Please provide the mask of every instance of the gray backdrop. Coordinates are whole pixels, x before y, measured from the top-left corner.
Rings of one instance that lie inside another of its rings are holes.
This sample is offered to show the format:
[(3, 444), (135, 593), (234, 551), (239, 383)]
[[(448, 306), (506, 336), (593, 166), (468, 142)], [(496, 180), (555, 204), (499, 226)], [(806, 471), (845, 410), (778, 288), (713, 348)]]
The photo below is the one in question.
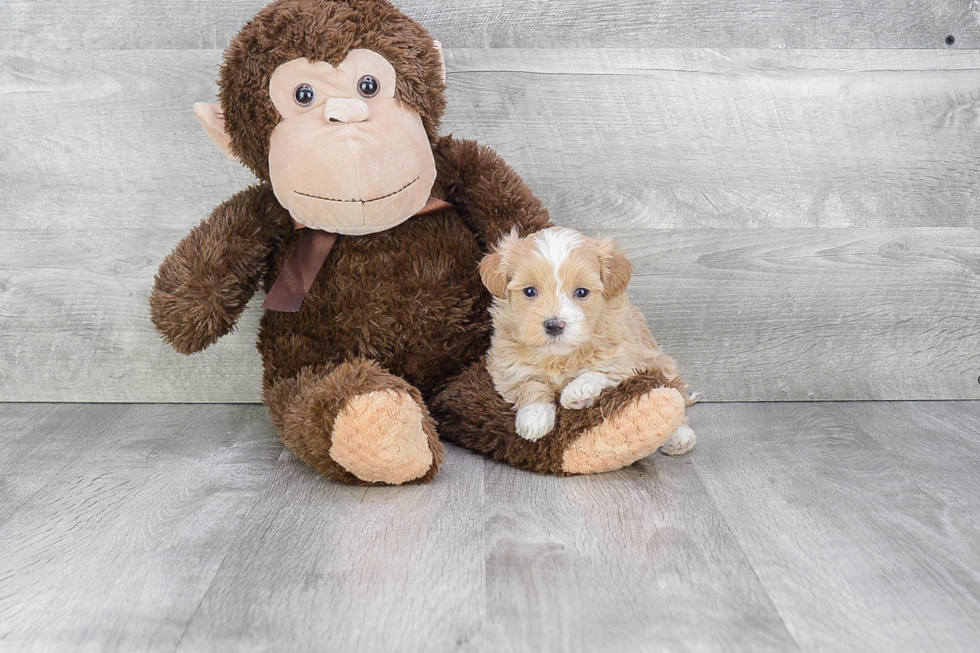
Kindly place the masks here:
[[(723, 2), (719, 0), (611, 1), (413, 0), (400, 4), (446, 46), (449, 92), (445, 131), (491, 144), (520, 172), (562, 224), (621, 238), (637, 264), (631, 292), (660, 341), (707, 400), (905, 399), (980, 398), (980, 50), (980, 4), (971, 0), (895, 0), (885, 5), (858, 0)], [(253, 300), (236, 333), (189, 359), (162, 344), (148, 320), (147, 297), (160, 259), (215, 205), (251, 181), (251, 174), (218, 156), (190, 112), (193, 102), (213, 99), (221, 49), (264, 0), (224, 1), (3, 0), (0, 4), (0, 401), (257, 401), (260, 363), (253, 347), (261, 298)]]

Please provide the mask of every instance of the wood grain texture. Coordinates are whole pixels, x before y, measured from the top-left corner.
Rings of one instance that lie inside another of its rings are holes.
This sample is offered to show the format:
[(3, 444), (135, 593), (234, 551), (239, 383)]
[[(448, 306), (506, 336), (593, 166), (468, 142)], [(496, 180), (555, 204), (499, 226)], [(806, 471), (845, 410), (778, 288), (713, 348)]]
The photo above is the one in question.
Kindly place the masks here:
[[(697, 406), (692, 421), (699, 430), (699, 449), (692, 460), (704, 485), (731, 527), (735, 537), (795, 639), (803, 650), (924, 651), (972, 651), (980, 634), (980, 604), (975, 493), (971, 493), (979, 451), (974, 420), (967, 441), (962, 430), (957, 447), (931, 447), (936, 440), (951, 439), (946, 404), (779, 404)], [(975, 416), (979, 413), (976, 403), (966, 405)]]
[(449, 445), (444, 469), (432, 485), (379, 488), (342, 486), (325, 481), (287, 452), (282, 454), (271, 482), (245, 520), (232, 547), (183, 636), (177, 651), (238, 650), (242, 641), (251, 650), (284, 651), (482, 651), (486, 608), (483, 527), (483, 458)]
[(944, 404), (942, 410), (934, 410), (931, 404), (913, 403), (861, 402), (839, 406), (842, 422), (878, 436), (878, 442), (903, 459), (910, 481), (928, 497), (937, 514), (922, 529), (921, 538), (938, 541), (950, 558), (956, 562), (947, 581), (976, 605), (980, 603), (980, 548), (975, 543), (980, 542), (980, 472), (980, 405), (975, 402), (956, 402)]
[(624, 470), (598, 476), (563, 478), (538, 476), (488, 461), (485, 481), (488, 601), (487, 650), (505, 652), (612, 653), (622, 651), (799, 651), (797, 646), (688, 460), (655, 455)]
[[(5, 454), (0, 463), (3, 506), (20, 497), (15, 509), (2, 521), (0, 544), (0, 650), (44, 650), (101, 651), (174, 650), (234, 538), (235, 530), (266, 481), (281, 450), (262, 408), (254, 406), (81, 406), (63, 407), (7, 405), (0, 410), (5, 450), (8, 441), (19, 450), (17, 457)], [(39, 444), (33, 451), (22, 444), (33, 440)]]
[(897, 230), (853, 229), (608, 231), (626, 245), (639, 270), (631, 285), (631, 295), (666, 350), (677, 358), (686, 377), (711, 400), (822, 400), (980, 398), (977, 376), (980, 369), (980, 293), (980, 231), (969, 229), (925, 229)]
[(685, 458), (653, 456), (617, 473), (559, 480), (518, 471), (449, 445), (445, 469), (430, 487), (354, 488), (325, 482), (281, 449), (262, 409), (252, 406), (0, 404), (0, 510), (0, 558), (0, 651), (298, 651), (351, 650), (667, 652), (762, 651), (973, 651), (980, 635), (980, 578), (977, 419), (980, 402), (699, 403), (690, 410), (699, 446)]
[[(443, 130), (492, 145), (526, 179), (561, 221), (578, 226), (717, 227), (976, 226), (980, 196), (980, 155), (976, 134), (980, 120), (980, 51), (939, 51), (457, 50), (448, 52), (449, 106)], [(145, 225), (190, 227), (228, 195), (251, 181), (250, 174), (216, 154), (191, 113), (192, 102), (213, 99), (220, 53), (215, 51), (76, 52), (67, 60), (58, 52), (0, 53), (0, 110), (6, 118), (0, 128), (0, 178), (6, 191), (0, 198), (6, 229)], [(42, 97), (54, 90), (60, 101), (47, 109)]]
[[(729, 3), (677, 0), (653, 4), (639, 0), (541, 2), (497, 0), (404, 0), (394, 3), (450, 47), (594, 47), (861, 48), (945, 48), (945, 36), (955, 34), (955, 47), (977, 47), (980, 42), (980, 10), (972, 0), (894, 0), (884, 7), (857, 0), (816, 0), (804, 3), (769, 0)], [(36, 0), (6, 0), (0, 7), (0, 49), (44, 48), (63, 49), (102, 48), (221, 48), (255, 12), (267, 4), (268, 0), (226, 0), (222, 2), (197, 2), (193, 0), (167, 0), (160, 2), (107, 2), (103, 0), (63, 0), (56, 3)]]
[[(524, 176), (562, 224), (624, 237), (638, 262), (633, 292), (659, 338), (711, 400), (977, 398), (980, 394), (977, 336), (980, 202), (980, 51), (458, 50), (447, 51), (450, 94), (445, 130), (492, 145)], [(0, 401), (256, 401), (259, 389), (259, 361), (252, 345), (259, 313), (250, 308), (236, 333), (206, 352), (186, 359), (166, 350), (149, 324), (146, 302), (153, 273), (166, 252), (218, 203), (251, 181), (249, 174), (215, 154), (190, 113), (192, 102), (212, 98), (219, 51), (159, 51), (0, 52), (0, 217)]]
[[(980, 397), (980, 338), (975, 327), (980, 320), (977, 273), (980, 268), (980, 232), (968, 228), (922, 229), (734, 229), (604, 230), (624, 243), (637, 267), (629, 292), (666, 350), (678, 359), (687, 379), (710, 400), (831, 400)], [(144, 229), (84, 232), (70, 250), (59, 252), (64, 243), (27, 233), (13, 245), (0, 242), (0, 258), (25, 266), (2, 271), (8, 289), (0, 295), (0, 317), (6, 336), (0, 352), (0, 400), (159, 401), (258, 400), (260, 365), (254, 346), (261, 296), (253, 301), (237, 331), (206, 352), (185, 358), (169, 350), (151, 327), (146, 302), (157, 262), (146, 251), (164, 251), (181, 235), (171, 230)], [(37, 256), (59, 259), (58, 267), (30, 268)]]
[(980, 152), (976, 137), (980, 116), (980, 51), (716, 51), (702, 49), (659, 51), (457, 51), (448, 53), (450, 104), (446, 127), (493, 145), (537, 189), (557, 220), (583, 228), (614, 226), (771, 228), (794, 227), (977, 226), (980, 194)]
[(102, 405), (85, 410), (66, 404), (58, 405), (50, 404), (0, 410), (0, 439), (4, 443), (0, 450), (0, 487), (3, 499), (0, 503), (0, 532), (5, 532), (4, 523), (30, 501), (49, 483), (63, 476), (77, 459), (92, 455), (93, 450), (101, 449), (100, 438), (128, 411), (125, 406)]

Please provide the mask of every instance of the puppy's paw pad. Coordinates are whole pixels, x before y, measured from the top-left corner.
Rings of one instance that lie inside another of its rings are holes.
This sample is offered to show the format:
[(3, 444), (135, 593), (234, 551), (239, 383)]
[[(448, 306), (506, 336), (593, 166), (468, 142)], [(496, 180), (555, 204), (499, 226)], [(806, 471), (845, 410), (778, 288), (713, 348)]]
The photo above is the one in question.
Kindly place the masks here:
[(530, 441), (537, 441), (546, 435), (554, 428), (556, 409), (554, 405), (549, 403), (534, 403), (521, 408), (517, 413), (515, 426), (519, 436)]
[(569, 383), (561, 393), (560, 402), (562, 406), (568, 409), (583, 409), (591, 406), (607, 385), (604, 378), (588, 375), (583, 375)]
[(573, 398), (563, 395), (561, 402), (562, 406), (567, 409), (578, 410), (584, 409), (590, 407), (594, 404), (595, 397)]
[(695, 446), (696, 440), (696, 436), (693, 430), (689, 426), (680, 425), (667, 442), (660, 449), (661, 452), (667, 455), (675, 456), (684, 454), (690, 451)]

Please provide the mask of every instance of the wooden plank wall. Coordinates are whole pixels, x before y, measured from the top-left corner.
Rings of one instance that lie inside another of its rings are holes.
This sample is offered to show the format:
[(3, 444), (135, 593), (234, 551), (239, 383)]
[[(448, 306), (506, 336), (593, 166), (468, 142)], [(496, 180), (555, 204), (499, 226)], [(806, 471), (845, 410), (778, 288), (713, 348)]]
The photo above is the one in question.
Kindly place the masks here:
[[(631, 291), (662, 343), (708, 400), (980, 399), (980, 8), (973, 0), (897, 0), (886, 7), (861, 0), (702, 2), (451, 0), (411, 0), (402, 6), (447, 46), (449, 104), (444, 131), (493, 145), (530, 183), (562, 224), (621, 237), (638, 265)], [(5, 0), (0, 6), (0, 401), (257, 401), (260, 365), (253, 346), (261, 301), (253, 301), (237, 332), (204, 353), (186, 359), (165, 348), (151, 327), (146, 302), (156, 267), (170, 248), (219, 201), (251, 182), (250, 174), (215, 154), (189, 111), (193, 102), (213, 99), (221, 49), (264, 0), (130, 2)]]

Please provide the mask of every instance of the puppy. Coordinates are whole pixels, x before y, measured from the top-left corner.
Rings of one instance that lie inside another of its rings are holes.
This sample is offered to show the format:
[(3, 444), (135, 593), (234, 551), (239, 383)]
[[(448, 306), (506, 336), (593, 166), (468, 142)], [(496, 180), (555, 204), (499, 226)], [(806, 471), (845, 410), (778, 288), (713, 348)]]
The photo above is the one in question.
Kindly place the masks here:
[[(675, 360), (663, 353), (647, 327), (642, 313), (630, 303), (625, 292), (632, 273), (632, 264), (611, 239), (595, 240), (569, 228), (553, 227), (521, 239), (515, 232), (506, 237), (480, 263), (481, 279), (495, 298), (491, 309), (494, 331), (486, 363), (498, 393), (516, 408), (516, 430), (521, 437), (535, 442), (554, 428), (557, 396), (565, 409), (580, 409), (591, 406), (600, 393), (641, 371), (659, 369), (669, 378), (680, 378)], [(695, 445), (695, 435), (685, 421), (661, 450), (672, 455), (686, 453)], [(685, 383), (683, 394), (688, 405), (693, 403)]]

